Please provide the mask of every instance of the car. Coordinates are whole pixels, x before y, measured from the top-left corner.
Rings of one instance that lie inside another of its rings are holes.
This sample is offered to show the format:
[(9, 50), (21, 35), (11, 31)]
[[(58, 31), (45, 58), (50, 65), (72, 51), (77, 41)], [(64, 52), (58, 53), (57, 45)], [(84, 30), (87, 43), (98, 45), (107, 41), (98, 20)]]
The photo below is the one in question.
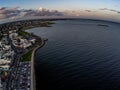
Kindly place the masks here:
[(30, 90), (30, 88), (27, 88), (27, 90)]

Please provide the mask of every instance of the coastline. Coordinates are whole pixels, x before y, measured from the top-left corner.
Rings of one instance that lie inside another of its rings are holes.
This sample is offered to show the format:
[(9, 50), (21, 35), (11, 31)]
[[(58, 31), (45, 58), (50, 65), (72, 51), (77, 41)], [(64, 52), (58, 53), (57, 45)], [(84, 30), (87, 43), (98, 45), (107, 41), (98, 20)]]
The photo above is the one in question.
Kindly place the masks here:
[(99, 19), (95, 19), (87, 18), (89, 19), (84, 18), (74, 17), (45, 17), (39, 18), (41, 17), (38, 17), (34, 18), (19, 18), (15, 20), (16, 19), (10, 20), (11, 19), (7, 20), (0, 21), (0, 25), (3, 24), (9, 23), (13, 22), (11, 23), (16, 22), (22, 21), (33, 20), (38, 20), (47, 21), (45, 20), (52, 21), (65, 20), (86, 20), (99, 21), (109, 22), (113, 23), (120, 24), (120, 22), (119, 21), (109, 20)]
[(45, 42), (46, 41), (41, 38), (41, 42), (40, 45), (35, 48), (32, 53), (31, 62), (31, 90), (36, 90), (36, 83), (35, 70), (34, 62), (35, 60), (35, 54), (38, 49), (44, 46)]
[[(1, 43), (5, 44), (0, 47), (1, 51), (0, 49), (1, 52), (5, 51), (2, 49), (1, 48), (5, 48), (3, 47), (9, 45), (11, 49), (8, 50), (10, 50), (12, 49), (13, 53), (10, 54), (11, 56), (11, 60), (10, 64), (7, 69), (6, 69), (5, 64), (4, 67), (1, 69), (4, 69), (5, 67), (6, 70), (4, 70), (5, 73), (8, 73), (6, 78), (2, 78), (5, 80), (6, 80), (4, 86), (5, 84), (6, 89), (12, 89), (10, 90), (16, 89), (27, 88), (32, 90), (36, 90), (36, 84), (34, 60), (34, 56), (36, 51), (43, 46), (44, 46), (46, 40), (48, 39), (44, 39), (39, 36), (33, 34), (25, 31), (26, 30), (33, 28), (40, 27), (51, 27), (51, 24), (55, 24), (53, 22), (46, 20), (27, 20), (25, 21), (21, 21), (8, 23), (0, 24), (0, 30), (1, 28), (0, 35), (0, 43), (3, 42)], [(4, 40), (5, 38), (6, 42), (2, 41), (3, 38)], [(3, 76), (7, 75), (3, 73), (2, 73)], [(14, 55), (16, 54), (13, 54), (14, 52), (18, 54)], [(18, 57), (18, 59), (15, 58)], [(6, 53), (8, 53), (7, 51)], [(5, 71), (7, 70), (7, 72)], [(28, 75), (28, 79), (27, 77)], [(14, 79), (12, 79), (13, 77)], [(13, 36), (15, 37), (12, 37)], [(6, 61), (6, 58), (5, 59)], [(24, 71), (26, 72), (23, 72)], [(14, 77), (15, 75), (15, 78)], [(20, 81), (22, 82), (19, 82)]]

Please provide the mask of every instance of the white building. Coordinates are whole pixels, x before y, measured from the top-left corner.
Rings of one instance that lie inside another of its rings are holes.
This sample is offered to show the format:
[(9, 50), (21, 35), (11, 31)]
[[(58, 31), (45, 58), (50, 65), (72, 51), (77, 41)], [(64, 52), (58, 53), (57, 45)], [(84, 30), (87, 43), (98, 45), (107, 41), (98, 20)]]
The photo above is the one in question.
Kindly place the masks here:
[(1, 77), (0, 80), (0, 90), (3, 90), (1, 82)]
[(12, 39), (16, 39), (18, 36), (18, 34), (16, 33), (12, 33), (8, 36)]

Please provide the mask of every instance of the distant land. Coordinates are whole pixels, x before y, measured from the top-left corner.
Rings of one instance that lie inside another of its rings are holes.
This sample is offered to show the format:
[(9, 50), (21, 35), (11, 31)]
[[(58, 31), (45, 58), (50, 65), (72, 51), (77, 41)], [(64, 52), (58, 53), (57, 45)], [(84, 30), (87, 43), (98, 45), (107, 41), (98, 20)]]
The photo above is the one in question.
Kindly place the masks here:
[(0, 20), (0, 24), (6, 23), (19, 21), (30, 20), (85, 20), (98, 21), (110, 22), (113, 23), (120, 24), (120, 22), (112, 21), (108, 20), (94, 19), (87, 19), (83, 18), (69, 17), (46, 17), (38, 18), (40, 17), (36, 18), (27, 18), (26, 16), (26, 18), (12, 19), (4, 20)]
[(96, 25), (98, 26), (109, 27), (109, 25), (101, 24)]

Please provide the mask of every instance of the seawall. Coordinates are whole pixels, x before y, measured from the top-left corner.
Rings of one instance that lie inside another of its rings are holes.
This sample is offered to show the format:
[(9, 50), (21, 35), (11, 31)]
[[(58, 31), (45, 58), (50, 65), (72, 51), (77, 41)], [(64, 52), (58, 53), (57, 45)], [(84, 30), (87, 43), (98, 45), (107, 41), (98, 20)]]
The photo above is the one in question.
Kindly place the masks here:
[(36, 90), (36, 82), (35, 71), (35, 67), (34, 64), (35, 66), (34, 60), (35, 62), (35, 54), (37, 50), (43, 46), (44, 46), (45, 42), (42, 38), (41, 41), (40, 45), (35, 48), (32, 53), (31, 62), (31, 90)]

